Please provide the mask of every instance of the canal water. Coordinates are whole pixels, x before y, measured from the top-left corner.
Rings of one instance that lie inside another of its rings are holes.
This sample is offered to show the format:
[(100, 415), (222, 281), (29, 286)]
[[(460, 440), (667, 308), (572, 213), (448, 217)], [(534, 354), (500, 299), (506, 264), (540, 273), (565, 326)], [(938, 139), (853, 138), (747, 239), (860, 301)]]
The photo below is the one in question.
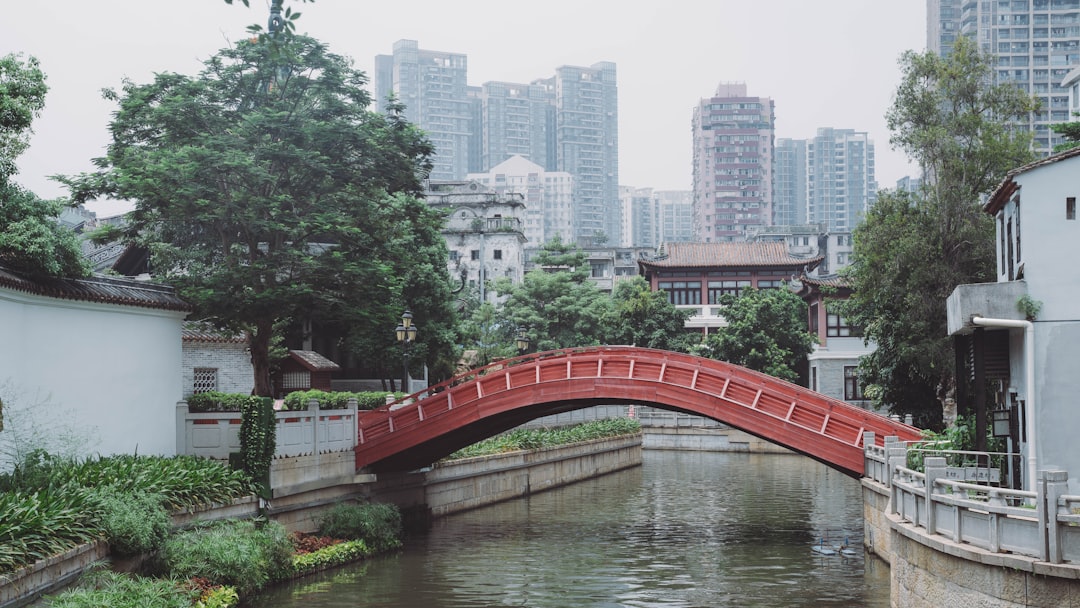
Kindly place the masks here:
[[(255, 605), (269, 607), (406, 607), (411, 608), (550, 607), (889, 606), (889, 566), (862, 551), (862, 506), (859, 482), (803, 456), (645, 450), (642, 467), (438, 520), (425, 532), (412, 534), (401, 551), (276, 588), (254, 600)], [(854, 556), (823, 556), (810, 548), (823, 542), (826, 547), (846, 542), (858, 550)]]

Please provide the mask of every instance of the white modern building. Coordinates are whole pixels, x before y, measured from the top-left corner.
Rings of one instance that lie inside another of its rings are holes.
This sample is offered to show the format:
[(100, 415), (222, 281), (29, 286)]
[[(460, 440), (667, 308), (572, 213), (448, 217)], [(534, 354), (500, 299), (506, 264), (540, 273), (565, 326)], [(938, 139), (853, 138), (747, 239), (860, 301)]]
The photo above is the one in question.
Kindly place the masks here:
[(531, 247), (537, 247), (557, 237), (566, 242), (572, 242), (574, 238), (573, 220), (574, 180), (570, 173), (562, 171), (546, 171), (542, 166), (519, 155), (514, 155), (484, 173), (469, 173), (468, 180), (478, 182), (488, 189), (500, 194), (521, 194), (525, 206), (521, 214), (523, 226), (522, 230)]
[(848, 129), (819, 128), (815, 137), (807, 142), (806, 153), (807, 166), (806, 209), (807, 223), (825, 225), (831, 232), (850, 232), (854, 230), (876, 198), (874, 145), (867, 133)]
[[(972, 400), (976, 413), (986, 417), (988, 427), (999, 414), (1007, 428), (1010, 451), (1023, 453), (1020, 475), (1023, 489), (1034, 490), (1038, 472), (1055, 468), (1069, 472), (1070, 494), (1080, 493), (1080, 450), (1075, 449), (1080, 420), (1076, 413), (1076, 397), (1080, 392), (1080, 377), (1075, 366), (1080, 357), (1080, 276), (1069, 252), (1080, 237), (1077, 201), (1080, 196), (1080, 147), (1012, 170), (983, 207), (995, 219), (997, 282), (958, 286), (947, 300), (948, 328), (960, 352), (973, 352), (971, 369), (958, 369), (957, 375), (973, 374), (976, 386), (991, 386), (981, 398), (977, 391)], [(996, 351), (1006, 356), (1007, 365), (995, 370)]]

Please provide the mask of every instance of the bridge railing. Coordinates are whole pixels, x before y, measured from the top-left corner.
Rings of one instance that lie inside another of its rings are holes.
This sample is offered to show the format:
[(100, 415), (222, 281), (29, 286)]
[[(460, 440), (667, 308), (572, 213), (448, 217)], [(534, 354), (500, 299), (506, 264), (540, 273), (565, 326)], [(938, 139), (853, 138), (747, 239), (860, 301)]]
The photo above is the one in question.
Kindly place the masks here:
[(1034, 491), (1010, 489), (956, 479), (944, 456), (925, 457), (923, 472), (907, 467), (907, 448), (893, 438), (886, 438), (886, 446), (874, 446), (872, 439), (865, 442), (866, 476), (888, 486), (891, 492), (890, 511), (905, 522), (952, 541), (992, 552), (1027, 556), (1041, 561), (1080, 564), (1080, 496), (1066, 494), (1069, 475), (1063, 471), (1042, 471)]

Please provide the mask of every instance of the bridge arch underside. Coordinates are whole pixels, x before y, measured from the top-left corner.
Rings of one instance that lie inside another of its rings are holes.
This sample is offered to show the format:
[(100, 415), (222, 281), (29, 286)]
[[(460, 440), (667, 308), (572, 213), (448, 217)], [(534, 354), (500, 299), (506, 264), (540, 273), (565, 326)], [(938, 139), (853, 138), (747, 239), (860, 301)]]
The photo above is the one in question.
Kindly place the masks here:
[(601, 370), (587, 377), (576, 377), (571, 369), (581, 361), (557, 363), (568, 370), (563, 378), (546, 378), (545, 362), (526, 363), (493, 373), (433, 395), (397, 412), (371, 412), (378, 417), (361, 421), (361, 444), (357, 449), (357, 467), (373, 472), (410, 470), (427, 466), (463, 447), (540, 417), (597, 405), (613, 404), (644, 405), (708, 417), (815, 459), (846, 474), (859, 478), (864, 473), (863, 433), (873, 431), (879, 443), (890, 434), (905, 440), (918, 438), (918, 429), (779, 380), (726, 363), (683, 355), (657, 362), (654, 378), (640, 377), (645, 365), (640, 354), (628, 365), (629, 373), (614, 370), (620, 363), (604, 352), (603, 362), (590, 361), (586, 365)]

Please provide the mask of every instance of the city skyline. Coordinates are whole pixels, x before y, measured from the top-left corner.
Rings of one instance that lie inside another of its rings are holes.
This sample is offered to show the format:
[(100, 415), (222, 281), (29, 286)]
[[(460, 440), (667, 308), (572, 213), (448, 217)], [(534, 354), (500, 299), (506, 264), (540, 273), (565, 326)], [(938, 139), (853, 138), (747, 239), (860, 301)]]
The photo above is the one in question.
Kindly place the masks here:
[[(821, 127), (852, 128), (868, 132), (877, 145), (877, 179), (883, 188), (916, 171), (901, 153), (890, 148), (883, 118), (900, 75), (897, 61), (904, 50), (923, 51), (926, 36), (925, 5), (921, 2), (873, 4), (852, 0), (806, 3), (777, 0), (764, 12), (759, 4), (724, 2), (706, 6), (678, 1), (632, 14), (607, 1), (585, 6), (557, 0), (511, 28), (491, 15), (506, 15), (501, 4), (479, 0), (465, 8), (420, 1), (405, 19), (394, 7), (354, 5), (329, 0), (293, 6), (303, 12), (297, 28), (328, 43), (333, 51), (348, 56), (374, 80), (374, 56), (386, 53), (398, 39), (415, 39), (421, 47), (468, 55), (470, 86), (491, 82), (525, 82), (565, 65), (582, 66), (611, 61), (619, 68), (619, 184), (663, 190), (690, 190), (692, 162), (691, 119), (693, 108), (721, 82), (745, 82), (755, 93), (776, 100), (776, 137), (809, 138)], [(45, 111), (36, 122), (30, 150), (20, 159), (18, 182), (47, 198), (64, 193), (45, 176), (93, 170), (90, 158), (102, 155), (107, 141), (107, 123), (116, 105), (100, 99), (99, 89), (120, 86), (124, 77), (147, 83), (155, 70), (197, 74), (202, 61), (233, 40), (244, 38), (246, 24), (265, 23), (267, 9), (256, 1), (250, 10), (215, 0), (188, 3), (181, 12), (134, 0), (105, 0), (94, 4), (62, 0), (55, 3), (20, 3), (10, 8), (0, 31), (0, 53), (19, 52), (39, 57), (51, 88)]]

